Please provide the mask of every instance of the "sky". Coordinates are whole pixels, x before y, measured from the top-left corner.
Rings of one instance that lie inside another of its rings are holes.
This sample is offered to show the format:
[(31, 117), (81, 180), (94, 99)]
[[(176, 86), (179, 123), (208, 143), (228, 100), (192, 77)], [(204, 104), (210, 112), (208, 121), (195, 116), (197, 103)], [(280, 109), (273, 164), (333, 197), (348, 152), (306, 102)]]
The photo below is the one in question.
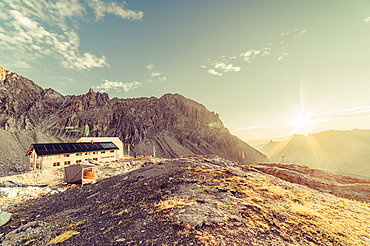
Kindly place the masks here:
[(345, 130), (370, 128), (370, 0), (303, 0), (261, 0), (257, 1), (241, 0), (228, 1), (212, 0), (197, 1), (161, 0), (126, 1), (94, 0), (0, 0), (0, 65), (6, 69), (29, 78), (45, 89), (52, 88), (64, 95), (85, 94), (91, 88), (95, 91), (107, 92), (111, 98), (159, 97), (167, 93), (177, 93), (205, 105), (208, 109), (217, 113), (230, 132), (252, 145), (287, 139), (292, 133), (306, 134), (332, 129)]

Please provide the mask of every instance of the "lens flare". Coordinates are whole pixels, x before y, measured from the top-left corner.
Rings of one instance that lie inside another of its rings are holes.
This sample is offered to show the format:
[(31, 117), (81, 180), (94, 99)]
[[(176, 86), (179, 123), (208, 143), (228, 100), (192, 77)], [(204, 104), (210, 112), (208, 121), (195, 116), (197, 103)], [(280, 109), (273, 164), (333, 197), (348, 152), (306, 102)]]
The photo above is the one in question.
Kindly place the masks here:
[(304, 134), (306, 135), (310, 133), (311, 132), (311, 128), (314, 124), (314, 121), (310, 119), (310, 115), (298, 115), (296, 119), (292, 122), (292, 125), (295, 126), (294, 133), (300, 134)]

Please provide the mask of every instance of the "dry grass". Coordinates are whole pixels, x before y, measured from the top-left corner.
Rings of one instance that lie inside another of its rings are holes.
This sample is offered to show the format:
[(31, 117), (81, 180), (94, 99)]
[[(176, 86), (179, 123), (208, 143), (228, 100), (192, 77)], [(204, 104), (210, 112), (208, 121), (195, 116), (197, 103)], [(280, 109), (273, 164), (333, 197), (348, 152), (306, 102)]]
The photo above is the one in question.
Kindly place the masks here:
[(168, 199), (160, 201), (159, 203), (155, 203), (155, 206), (161, 210), (167, 210), (179, 208), (183, 208), (187, 206), (190, 206), (197, 203), (193, 200), (177, 198), (178, 197), (172, 197)]
[(307, 217), (321, 217), (321, 215), (312, 209), (306, 206), (295, 203), (292, 203), (290, 209), (292, 213), (302, 216)]
[[(274, 236), (275, 243), (282, 245), (287, 243), (291, 244), (318, 245), (316, 244), (333, 245), (339, 242), (349, 245), (364, 245), (363, 237), (370, 237), (369, 228), (370, 214), (369, 205), (332, 196), (322, 197), (325, 193), (318, 193), (321, 197), (316, 196), (314, 191), (288, 183), (283, 187), (278, 185), (269, 178), (262, 176), (254, 176), (242, 177), (228, 174), (226, 170), (212, 170), (200, 167), (192, 169), (198, 173), (192, 177), (201, 183), (205, 183), (209, 186), (220, 186), (236, 195), (240, 199), (251, 204), (248, 208), (242, 211), (245, 218), (249, 223), (245, 224), (243, 228), (231, 229), (233, 224), (228, 216), (223, 219), (225, 228), (223, 233), (226, 231), (230, 234), (256, 236), (251, 231), (264, 234), (278, 230), (279, 234)], [(213, 231), (206, 230), (195, 238), (205, 245), (213, 245), (208, 241), (209, 233), (216, 237), (221, 236)], [(178, 207), (176, 201), (164, 201), (163, 208)], [(235, 208), (236, 204), (226, 205), (219, 202), (214, 202), (218, 210), (222, 207)], [(187, 204), (191, 206), (190, 202), (180, 201), (180, 206)], [(227, 245), (235, 241), (227, 239), (223, 242)], [(361, 205), (364, 209), (358, 209)], [(300, 235), (298, 238), (293, 235)], [(222, 245), (220, 240), (218, 245)], [(189, 173), (193, 171), (188, 169)]]

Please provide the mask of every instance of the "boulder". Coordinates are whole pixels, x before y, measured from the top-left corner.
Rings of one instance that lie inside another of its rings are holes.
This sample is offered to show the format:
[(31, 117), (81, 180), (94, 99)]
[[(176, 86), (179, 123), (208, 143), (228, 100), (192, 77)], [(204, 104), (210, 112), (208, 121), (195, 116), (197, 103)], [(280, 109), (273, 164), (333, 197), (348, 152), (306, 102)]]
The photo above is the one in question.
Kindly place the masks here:
[(12, 214), (7, 212), (1, 211), (0, 212), (0, 226), (2, 226), (6, 224), (10, 219)]

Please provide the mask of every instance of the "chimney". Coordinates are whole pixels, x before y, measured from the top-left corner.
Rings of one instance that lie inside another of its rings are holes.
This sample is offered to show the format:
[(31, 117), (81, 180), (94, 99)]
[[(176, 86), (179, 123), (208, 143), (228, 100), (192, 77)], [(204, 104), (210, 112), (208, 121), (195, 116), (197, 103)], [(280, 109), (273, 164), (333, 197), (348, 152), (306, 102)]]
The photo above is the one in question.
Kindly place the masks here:
[(91, 142), (92, 145), (94, 143), (92, 139)]

